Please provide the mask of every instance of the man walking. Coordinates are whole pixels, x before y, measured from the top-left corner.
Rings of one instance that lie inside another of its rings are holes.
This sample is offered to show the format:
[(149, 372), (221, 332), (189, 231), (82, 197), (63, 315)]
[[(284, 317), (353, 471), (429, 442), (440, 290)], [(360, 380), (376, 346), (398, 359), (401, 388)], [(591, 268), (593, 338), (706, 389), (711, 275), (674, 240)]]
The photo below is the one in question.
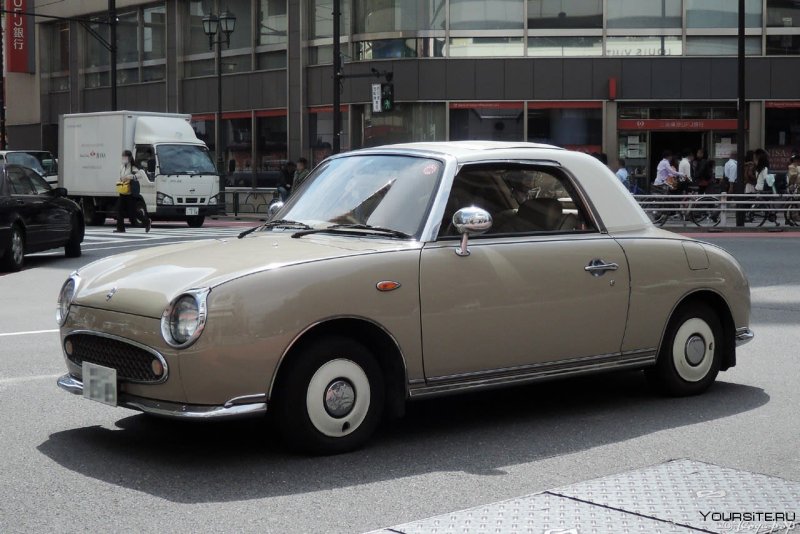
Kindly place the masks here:
[(725, 164), (723, 170), (723, 176), (724, 182), (722, 187), (722, 191), (728, 193), (733, 193), (733, 188), (737, 178), (737, 161), (738, 153), (734, 150), (729, 156), (728, 160)]

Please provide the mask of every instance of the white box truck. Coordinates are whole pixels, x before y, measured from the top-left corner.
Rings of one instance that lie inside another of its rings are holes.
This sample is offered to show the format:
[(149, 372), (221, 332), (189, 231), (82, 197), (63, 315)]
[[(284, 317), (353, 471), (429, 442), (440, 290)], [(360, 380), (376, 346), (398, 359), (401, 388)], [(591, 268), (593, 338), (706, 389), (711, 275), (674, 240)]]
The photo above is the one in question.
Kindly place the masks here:
[(190, 115), (127, 111), (61, 115), (59, 127), (59, 185), (67, 189), (70, 197), (82, 206), (87, 224), (101, 225), (107, 217), (115, 217), (118, 197), (116, 189), (121, 163), (121, 154), (125, 149), (133, 152), (136, 165), (147, 172), (147, 180), (140, 180), (140, 195), (136, 209), (146, 208), (151, 218), (158, 220), (185, 220), (192, 227), (201, 227), (207, 215), (218, 214), (223, 203), (219, 193), (219, 176), (206, 146), (196, 135), (190, 124)]

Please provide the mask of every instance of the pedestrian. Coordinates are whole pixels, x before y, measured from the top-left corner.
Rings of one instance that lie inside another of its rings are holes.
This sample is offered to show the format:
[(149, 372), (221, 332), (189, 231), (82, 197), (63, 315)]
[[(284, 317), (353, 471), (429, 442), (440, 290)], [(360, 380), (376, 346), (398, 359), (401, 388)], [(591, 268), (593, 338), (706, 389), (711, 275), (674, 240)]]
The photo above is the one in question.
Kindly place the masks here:
[(662, 154), (662, 159), (657, 166), (656, 175), (653, 185), (657, 193), (663, 194), (667, 194), (677, 189), (677, 181), (679, 174), (672, 164), (672, 154), (670, 150), (665, 150)]
[(733, 193), (734, 184), (737, 180), (738, 165), (737, 161), (738, 155), (738, 151), (732, 151), (729, 156), (728, 160), (725, 164), (723, 170), (723, 175), (722, 192), (729, 193)]
[(755, 163), (756, 183), (755, 188), (758, 193), (774, 193), (774, 180), (772, 184), (769, 175), (769, 163), (767, 151), (758, 148), (755, 152)]
[(708, 159), (706, 151), (704, 148), (699, 148), (696, 152), (692, 167), (693, 167), (692, 178), (697, 185), (699, 194), (705, 194), (706, 190), (714, 181), (714, 161), (709, 159)]
[(790, 163), (787, 170), (787, 190), (789, 194), (796, 195), (800, 186), (800, 155), (796, 154), (792, 154), (790, 158)]
[(744, 192), (747, 194), (752, 194), (756, 192), (756, 187), (755, 156), (755, 151), (747, 151), (745, 155), (744, 168), (743, 174), (745, 182), (745, 187)]
[(293, 178), (296, 171), (297, 166), (294, 161), (288, 160), (281, 171), (281, 177), (280, 175), (281, 182), (277, 188), (282, 202), (285, 202), (291, 193), (292, 189)]
[(693, 179), (692, 172), (692, 167), (693, 155), (691, 151), (687, 149), (683, 149), (681, 156), (681, 159), (678, 165), (678, 172), (690, 181)]
[(115, 233), (125, 233), (125, 227), (124, 219), (129, 217), (131, 227), (136, 227), (140, 215), (141, 215), (141, 224), (145, 227), (145, 232), (149, 232), (151, 228), (151, 222), (145, 206), (143, 213), (140, 214), (137, 209), (137, 204), (144, 205), (144, 202), (141, 202), (139, 178), (144, 175), (143, 171), (135, 166), (132, 153), (129, 149), (122, 152), (122, 162), (119, 175), (118, 186), (119, 195), (118, 204), (117, 222), (116, 226)]
[(292, 190), (295, 191), (299, 188), (310, 172), (307, 167), (308, 163), (307, 159), (303, 157), (300, 157), (297, 162), (292, 186)]
[(620, 158), (618, 161), (618, 169), (615, 174), (620, 181), (626, 188), (630, 190), (629, 176), (629, 172), (626, 168), (625, 160)]

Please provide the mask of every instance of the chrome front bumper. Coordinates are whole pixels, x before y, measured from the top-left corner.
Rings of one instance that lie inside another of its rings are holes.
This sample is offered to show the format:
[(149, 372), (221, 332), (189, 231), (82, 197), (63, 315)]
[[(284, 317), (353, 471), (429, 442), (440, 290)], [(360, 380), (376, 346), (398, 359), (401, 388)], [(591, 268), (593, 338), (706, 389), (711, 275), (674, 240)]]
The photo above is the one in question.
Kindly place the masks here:
[[(119, 406), (162, 417), (189, 420), (209, 420), (245, 418), (266, 414), (267, 409), (266, 402), (253, 402), (239, 403), (237, 399), (233, 399), (220, 406), (197, 405), (160, 401), (121, 394), (118, 399)], [(57, 384), (60, 388), (72, 394), (83, 395), (83, 383), (67, 373), (58, 379)], [(254, 400), (254, 396), (242, 397), (242, 400)]]
[(735, 342), (737, 347), (745, 344), (753, 340), (754, 334), (748, 327), (744, 327), (736, 329)]

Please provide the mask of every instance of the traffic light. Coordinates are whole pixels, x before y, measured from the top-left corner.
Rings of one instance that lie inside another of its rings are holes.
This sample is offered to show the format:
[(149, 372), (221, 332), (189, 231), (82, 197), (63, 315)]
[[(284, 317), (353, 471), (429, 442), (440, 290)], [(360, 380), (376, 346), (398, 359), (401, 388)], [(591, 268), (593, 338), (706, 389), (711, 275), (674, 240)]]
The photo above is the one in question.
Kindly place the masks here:
[(381, 109), (384, 113), (393, 110), (394, 104), (393, 83), (382, 83), (381, 86)]

